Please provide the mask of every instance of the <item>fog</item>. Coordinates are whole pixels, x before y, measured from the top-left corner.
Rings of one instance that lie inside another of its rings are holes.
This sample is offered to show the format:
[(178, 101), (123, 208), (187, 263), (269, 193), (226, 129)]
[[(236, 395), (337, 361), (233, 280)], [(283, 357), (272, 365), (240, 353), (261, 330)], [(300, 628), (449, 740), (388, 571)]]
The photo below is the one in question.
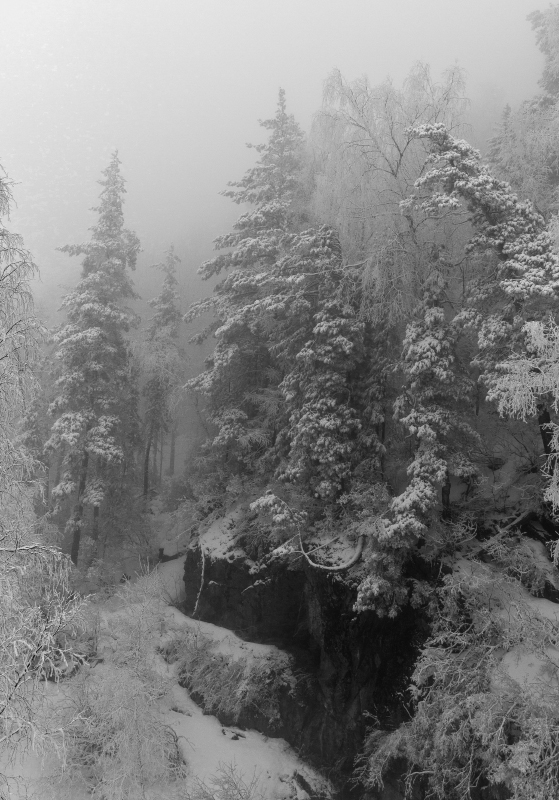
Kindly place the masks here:
[(279, 86), (286, 90), (288, 107), (306, 131), (320, 105), (323, 81), (335, 66), (350, 80), (365, 73), (374, 84), (390, 76), (399, 84), (417, 59), (430, 63), (434, 76), (455, 63), (466, 69), (478, 139), (486, 136), (506, 101), (514, 105), (535, 92), (542, 61), (525, 15), (539, 6), (535, 0), (207, 0), (1, 0), (0, 96), (1, 100), (0, 163), (17, 185), (14, 191), (18, 206), (12, 216), (11, 229), (21, 232), (41, 269), (42, 281), (36, 290), (40, 312), (50, 320), (63, 292), (78, 280), (79, 264), (56, 251), (57, 246), (86, 240), (100, 188), (96, 183), (114, 148), (118, 148), (127, 185), (126, 225), (137, 232), (143, 244), (138, 283), (142, 292), (142, 267), (157, 260), (172, 241), (184, 262), (183, 289), (186, 296), (199, 296), (203, 289), (194, 274), (199, 263), (211, 254), (212, 238), (228, 229), (239, 209), (218, 194), (229, 180), (238, 179), (255, 158), (244, 144), (263, 140), (257, 120), (274, 115)]

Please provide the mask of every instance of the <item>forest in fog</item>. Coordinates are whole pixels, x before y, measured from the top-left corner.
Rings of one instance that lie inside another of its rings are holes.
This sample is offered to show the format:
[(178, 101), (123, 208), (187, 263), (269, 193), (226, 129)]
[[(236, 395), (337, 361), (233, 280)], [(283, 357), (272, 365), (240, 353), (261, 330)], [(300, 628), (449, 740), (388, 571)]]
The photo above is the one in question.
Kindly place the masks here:
[[(191, 281), (175, 241), (168, 241), (148, 265), (126, 212), (132, 197), (123, 149), (112, 151), (99, 177), (90, 228), (49, 255), (74, 268), (55, 313), (39, 314), (33, 296), (41, 266), (12, 223), (16, 182), (0, 172), (0, 797), (223, 800), (342, 798), (377, 800), (554, 800), (559, 791), (559, 6), (552, 5), (527, 17), (543, 65), (536, 94), (496, 110), (494, 126), (472, 112), (464, 70), (456, 64), (437, 76), (427, 63), (416, 62), (403, 81), (354, 79), (333, 68), (307, 131), (291, 112), (289, 92), (280, 87), (248, 153), (246, 171), (222, 176), (225, 223)], [(253, 776), (227, 755), (205, 773), (196, 754), (219, 746), (197, 744), (198, 710), (219, 721), (219, 740), (240, 742), (256, 758)], [(292, 747), (275, 776), (269, 754), (277, 739)], [(34, 213), (20, 207), (13, 218), (30, 219)]]

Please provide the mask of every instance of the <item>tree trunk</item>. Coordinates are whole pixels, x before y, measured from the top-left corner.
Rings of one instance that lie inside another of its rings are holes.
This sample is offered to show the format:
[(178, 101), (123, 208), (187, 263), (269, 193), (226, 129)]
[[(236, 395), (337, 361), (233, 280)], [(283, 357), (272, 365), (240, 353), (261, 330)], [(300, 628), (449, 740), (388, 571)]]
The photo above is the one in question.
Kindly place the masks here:
[(93, 514), (92, 537), (95, 542), (98, 540), (99, 532), (99, 506), (95, 505), (93, 509)]
[[(61, 480), (61, 473), (64, 456), (63, 450), (62, 452), (60, 452), (56, 461), (55, 476), (54, 480), (53, 487), (57, 486)], [(49, 509), (53, 510), (53, 506), (49, 505)], [(49, 492), (49, 498), (51, 496)]]
[(50, 479), (52, 468), (52, 459), (49, 459), (48, 465), (46, 469), (45, 494), (45, 504), (46, 508), (50, 508), (51, 486), (51, 477)]
[(152, 459), (152, 472), (155, 481), (157, 477), (157, 462), (158, 442), (159, 438), (157, 429), (153, 436)]
[(170, 454), (169, 461), (169, 475), (172, 476), (174, 475), (175, 467), (175, 449), (176, 441), (177, 425), (173, 424), (171, 428)]
[(75, 509), (73, 520), (73, 536), (71, 550), (71, 560), (77, 566), (81, 535), (81, 528), (83, 516), (83, 509), (82, 498), (85, 491), (87, 477), (88, 461), (88, 454), (86, 451), (83, 456), (80, 476), (80, 480), (78, 488), (77, 503)]
[(549, 411), (545, 405), (542, 404), (537, 407), (538, 413), (538, 423), (544, 449), (545, 456), (549, 456), (551, 453), (552, 431), (548, 426), (551, 422)]
[(450, 475), (447, 469), (445, 478), (445, 482), (442, 487), (442, 505), (443, 507), (442, 516), (442, 520), (449, 521), (451, 518), (450, 497), (451, 487)]
[(151, 425), (146, 446), (144, 461), (143, 480), (143, 496), (146, 501), (148, 497), (149, 491), (149, 463), (150, 451), (152, 443), (153, 435), (153, 427)]
[(55, 480), (54, 485), (56, 486), (60, 483), (61, 477), (61, 473), (64, 456), (64, 452), (61, 452), (57, 461), (56, 468)]
[(383, 412), (382, 422), (376, 426), (377, 428), (377, 435), (379, 438), (381, 445), (379, 461), (380, 475), (383, 481), (385, 478), (385, 457), (386, 451), (384, 447), (384, 444), (386, 432), (386, 418)]

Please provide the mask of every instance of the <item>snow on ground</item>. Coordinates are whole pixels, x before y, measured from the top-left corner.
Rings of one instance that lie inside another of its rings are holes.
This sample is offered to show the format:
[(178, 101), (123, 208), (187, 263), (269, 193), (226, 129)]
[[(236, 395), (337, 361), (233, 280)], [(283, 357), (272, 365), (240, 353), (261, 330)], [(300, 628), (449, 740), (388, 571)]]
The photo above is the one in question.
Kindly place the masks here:
[(157, 565), (156, 569), (161, 583), (164, 598), (170, 603), (179, 604), (183, 602), (185, 598), (184, 569), (186, 555), (182, 557), (166, 562)]
[(233, 659), (241, 658), (249, 658), (253, 656), (264, 658), (271, 656), (280, 652), (277, 647), (273, 645), (248, 642), (240, 638), (231, 631), (213, 624), (200, 621), (187, 617), (175, 608), (166, 608), (165, 613), (165, 627), (167, 634), (162, 637), (162, 644), (186, 630), (192, 630), (201, 634), (215, 643), (214, 650)]
[[(549, 559), (549, 552), (543, 542), (526, 537), (522, 543), (533, 553), (534, 561), (537, 566), (545, 576), (546, 581), (550, 583), (554, 588), (559, 590), (559, 575), (557, 569)], [(532, 523), (533, 527), (541, 529), (544, 536), (545, 534), (543, 527), (537, 523)]]
[(247, 782), (255, 775), (259, 778), (260, 790), (264, 796), (272, 798), (304, 798), (302, 791), (295, 775), (300, 775), (312, 786), (328, 791), (327, 782), (298, 758), (292, 749), (283, 739), (266, 737), (256, 731), (222, 726), (216, 718), (205, 714), (192, 700), (186, 690), (175, 683), (172, 690), (161, 702), (165, 722), (173, 728), (179, 738), (178, 742), (192, 775), (207, 781), (218, 772), (221, 765), (234, 764)]
[(242, 517), (242, 510), (238, 507), (229, 512), (224, 516), (213, 521), (206, 530), (201, 533), (199, 539), (200, 545), (205, 554), (210, 554), (214, 558), (226, 558), (230, 560), (241, 557), (248, 561), (246, 555), (242, 549), (236, 546), (236, 535), (235, 528), (237, 521)]
[(189, 527), (186, 521), (176, 512), (162, 512), (158, 510), (156, 502), (151, 506), (154, 512), (151, 523), (151, 527), (154, 534), (154, 543), (157, 548), (163, 548), (165, 555), (172, 556), (179, 552), (184, 552), (188, 544), (190, 538)]
[[(307, 784), (324, 794), (331, 794), (332, 788), (325, 779), (301, 760), (283, 739), (267, 737), (256, 731), (222, 726), (215, 717), (204, 713), (189, 696), (188, 691), (177, 684), (177, 664), (170, 665), (155, 651), (169, 640), (188, 629), (194, 629), (215, 642), (218, 651), (231, 657), (265, 656), (278, 651), (272, 646), (245, 642), (230, 631), (211, 624), (192, 620), (164, 602), (156, 603), (157, 607), (150, 610), (159, 621), (150, 644), (152, 665), (161, 676), (170, 682), (171, 688), (158, 702), (163, 722), (174, 730), (188, 769), (188, 781), (202, 780), (209, 783), (222, 766), (232, 765), (248, 784), (255, 775), (258, 780), (258, 793), (264, 798), (304, 800), (308, 797), (297, 777), (301, 776)], [(53, 756), (43, 762), (32, 752), (21, 752), (15, 764), (6, 767), (7, 774), (20, 776), (19, 783), (13, 782), (6, 800), (24, 800), (27, 785), (32, 785), (35, 800), (44, 800), (49, 794), (40, 788), (45, 777), (56, 771), (57, 763)], [(98, 654), (108, 659), (118, 646), (114, 633), (118, 628), (118, 617), (128, 614), (135, 604), (126, 598), (132, 598), (135, 588), (131, 585), (122, 597), (114, 597), (97, 606), (101, 622), (99, 638)], [(175, 588), (175, 580), (181, 572), (181, 558), (158, 566), (156, 574), (165, 593)], [(72, 687), (72, 681), (63, 681), (57, 686), (48, 683), (44, 687), (47, 703), (54, 705), (66, 702)], [(101, 676), (106, 666), (99, 664), (89, 669)], [(77, 794), (71, 800), (86, 800)]]
[[(191, 526), (188, 520), (183, 518), (178, 512), (162, 512), (159, 508), (159, 502), (155, 501), (152, 505), (152, 513), (150, 517), (150, 526), (152, 534), (150, 540), (150, 546), (156, 552), (162, 549), (165, 556), (170, 557), (185, 552), (190, 540), (190, 532)], [(128, 552), (125, 544), (118, 559), (119, 569), (133, 579), (145, 573), (146, 565), (138, 555), (134, 545), (130, 545)]]

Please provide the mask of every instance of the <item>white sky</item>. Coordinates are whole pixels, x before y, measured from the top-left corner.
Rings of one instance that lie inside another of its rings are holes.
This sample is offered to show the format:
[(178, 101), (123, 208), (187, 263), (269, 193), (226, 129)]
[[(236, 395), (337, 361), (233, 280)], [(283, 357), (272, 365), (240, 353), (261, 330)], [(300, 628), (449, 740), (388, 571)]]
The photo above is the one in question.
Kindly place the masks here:
[(376, 84), (389, 75), (399, 84), (417, 59), (431, 63), (434, 76), (456, 62), (468, 71), (470, 94), (496, 98), (493, 104), (515, 103), (535, 93), (542, 62), (526, 14), (538, 7), (538, 0), (0, 0), (0, 164), (20, 184), (15, 190), (20, 209), (12, 217), (42, 267), (45, 290), (53, 294), (60, 280), (73, 284), (76, 267), (54, 247), (86, 238), (99, 188), (95, 183), (115, 146), (119, 149), (123, 172), (128, 181), (126, 225), (136, 229), (145, 246), (148, 264), (173, 240), (188, 264), (208, 255), (213, 237), (227, 229), (239, 210), (217, 194), (228, 181), (239, 178), (255, 156), (243, 144), (262, 138), (257, 119), (273, 116), (279, 86), (286, 88), (288, 107), (306, 130), (320, 103), (323, 80), (335, 66), (349, 79), (365, 74)]

